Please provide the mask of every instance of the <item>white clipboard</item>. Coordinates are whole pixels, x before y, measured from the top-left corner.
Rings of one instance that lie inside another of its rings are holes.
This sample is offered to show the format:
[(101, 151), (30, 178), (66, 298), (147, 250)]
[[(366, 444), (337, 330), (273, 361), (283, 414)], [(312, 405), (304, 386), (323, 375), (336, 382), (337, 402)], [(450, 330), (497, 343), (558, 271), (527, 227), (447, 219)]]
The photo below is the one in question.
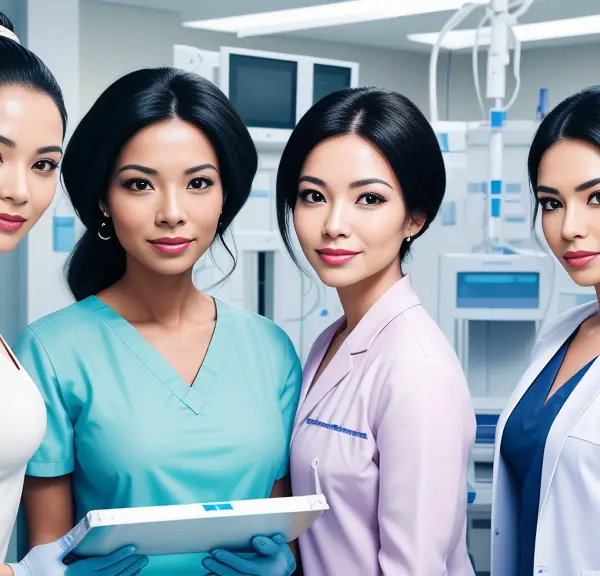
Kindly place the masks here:
[(197, 504), (98, 510), (89, 512), (68, 534), (74, 545), (73, 553), (85, 557), (106, 555), (123, 546), (136, 545), (136, 553), (149, 556), (194, 553), (208, 553), (218, 548), (241, 552), (253, 552), (252, 537), (260, 535), (271, 536), (281, 532), (288, 542), (293, 541), (330, 507), (322, 493), (308, 496), (263, 499)]

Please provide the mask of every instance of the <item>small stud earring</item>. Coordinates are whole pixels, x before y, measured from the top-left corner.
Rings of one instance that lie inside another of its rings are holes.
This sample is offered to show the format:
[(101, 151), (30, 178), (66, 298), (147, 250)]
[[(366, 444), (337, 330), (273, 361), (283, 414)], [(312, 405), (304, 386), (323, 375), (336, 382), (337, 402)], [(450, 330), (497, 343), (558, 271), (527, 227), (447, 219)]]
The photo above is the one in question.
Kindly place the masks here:
[(411, 239), (411, 238), (409, 235), (406, 239), (406, 242), (409, 243), (410, 243)]

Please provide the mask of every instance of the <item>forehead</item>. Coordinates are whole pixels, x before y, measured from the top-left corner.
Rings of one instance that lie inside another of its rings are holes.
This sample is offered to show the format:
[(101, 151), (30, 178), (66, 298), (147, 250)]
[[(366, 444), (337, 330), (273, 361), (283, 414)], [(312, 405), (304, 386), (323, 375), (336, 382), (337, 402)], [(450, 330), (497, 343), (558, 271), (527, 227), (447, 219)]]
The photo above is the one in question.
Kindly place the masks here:
[(383, 154), (372, 144), (366, 140), (355, 135), (346, 135), (328, 139), (318, 144), (310, 153), (304, 163), (301, 175), (310, 175), (321, 178), (329, 183), (348, 183), (358, 180), (377, 177), (383, 179), (391, 185), (397, 185), (394, 173)]
[(215, 152), (209, 140), (203, 132), (195, 126), (179, 119), (174, 119), (146, 127), (134, 135), (123, 148), (119, 156), (120, 163), (126, 163), (131, 161), (144, 162), (152, 166), (159, 165), (167, 165), (174, 166), (185, 163), (185, 168), (190, 168), (189, 161), (196, 162), (200, 160), (216, 164), (217, 160)]
[(544, 154), (540, 163), (538, 174), (538, 184), (552, 186), (564, 190), (571, 190), (583, 183), (600, 177), (600, 148), (586, 142), (573, 140), (563, 140), (551, 146)]
[(0, 134), (16, 142), (18, 148), (38, 148), (51, 145), (61, 145), (63, 132), (63, 125), (61, 115), (54, 101), (47, 95), (30, 89), (17, 86), (1, 86), (0, 91)]

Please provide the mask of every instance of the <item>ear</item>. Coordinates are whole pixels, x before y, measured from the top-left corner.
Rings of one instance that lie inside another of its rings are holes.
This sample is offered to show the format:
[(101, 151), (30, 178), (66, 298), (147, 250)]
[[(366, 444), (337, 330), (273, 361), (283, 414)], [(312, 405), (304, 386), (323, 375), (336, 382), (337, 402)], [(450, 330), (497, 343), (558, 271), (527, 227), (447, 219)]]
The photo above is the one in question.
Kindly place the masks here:
[(418, 212), (410, 216), (408, 223), (408, 232), (409, 236), (413, 237), (419, 233), (423, 227), (427, 219), (425, 213)]
[(98, 205), (99, 205), (100, 211), (107, 217), (109, 217), (109, 213), (107, 205), (102, 201), (100, 201)]

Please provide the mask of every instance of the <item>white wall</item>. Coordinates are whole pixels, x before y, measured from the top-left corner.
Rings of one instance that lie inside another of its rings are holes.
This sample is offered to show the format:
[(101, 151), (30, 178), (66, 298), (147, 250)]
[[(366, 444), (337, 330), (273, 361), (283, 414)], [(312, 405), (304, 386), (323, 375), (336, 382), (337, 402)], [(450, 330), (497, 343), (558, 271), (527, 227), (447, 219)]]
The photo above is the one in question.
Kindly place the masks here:
[[(86, 0), (81, 0), (81, 110), (86, 111), (105, 87), (121, 75), (143, 66), (171, 65), (173, 44), (187, 44), (203, 49), (216, 50), (222, 45), (227, 45), (321, 56), (360, 62), (360, 84), (375, 85), (400, 91), (410, 98), (429, 116), (428, 77), (429, 54), (397, 51), (273, 36), (261, 38), (238, 39), (235, 35), (182, 28), (178, 14), (154, 10), (113, 5)], [(521, 119), (535, 119), (539, 88), (549, 87), (551, 106), (584, 87), (600, 81), (600, 60), (597, 55), (600, 44), (538, 49), (525, 49), (522, 54), (522, 83), (519, 97), (508, 118)], [(461, 120), (478, 119), (478, 110), (473, 83), (470, 54), (455, 54), (450, 57), (444, 52), (439, 60), (438, 95), (440, 119)], [(482, 53), (480, 64), (482, 86), (485, 87), (485, 58)], [(449, 98), (447, 98), (447, 65), (450, 60)], [(509, 79), (508, 89), (512, 90), (513, 84)]]
[[(61, 87), (69, 118), (67, 134), (68, 138), (79, 118), (79, 73), (80, 69), (79, 54), (80, 23), (79, 16), (79, 0), (27, 0), (28, 12), (27, 28), (28, 32), (28, 40), (27, 47), (39, 56), (52, 71)], [(31, 322), (44, 315), (70, 304), (72, 300), (63, 278), (63, 266), (67, 255), (53, 251), (52, 234), (53, 212), (63, 192), (60, 186), (54, 202), (29, 234), (27, 240), (28, 261), (27, 276), (27, 321)]]
[(417, 102), (425, 102), (427, 91), (427, 55), (367, 48), (357, 46), (274, 37), (239, 39), (234, 35), (182, 28), (180, 16), (174, 13), (114, 5), (86, 0), (81, 1), (81, 108), (84, 112), (108, 85), (119, 77), (142, 66), (172, 65), (174, 44), (183, 44), (209, 50), (218, 50), (221, 45), (227, 45), (320, 56), (360, 62), (360, 84), (379, 85), (398, 90)]
[[(588, 86), (600, 83), (600, 60), (598, 56), (600, 44), (592, 43), (573, 46), (538, 49), (525, 49), (521, 56), (521, 86), (518, 98), (508, 114), (509, 119), (528, 120), (535, 119), (540, 88), (548, 88), (551, 108), (570, 95)], [(445, 95), (439, 94), (439, 111), (441, 119), (460, 120), (478, 120), (478, 108), (473, 79), (471, 57), (470, 55), (453, 55), (451, 63), (449, 108), (451, 118), (446, 118), (446, 106)], [(480, 84), (485, 91), (485, 54), (480, 54)], [(507, 97), (511, 94), (513, 89), (512, 70), (507, 70)], [(446, 70), (442, 70), (437, 81), (443, 85), (446, 81)], [(444, 56), (445, 63), (448, 56)]]

